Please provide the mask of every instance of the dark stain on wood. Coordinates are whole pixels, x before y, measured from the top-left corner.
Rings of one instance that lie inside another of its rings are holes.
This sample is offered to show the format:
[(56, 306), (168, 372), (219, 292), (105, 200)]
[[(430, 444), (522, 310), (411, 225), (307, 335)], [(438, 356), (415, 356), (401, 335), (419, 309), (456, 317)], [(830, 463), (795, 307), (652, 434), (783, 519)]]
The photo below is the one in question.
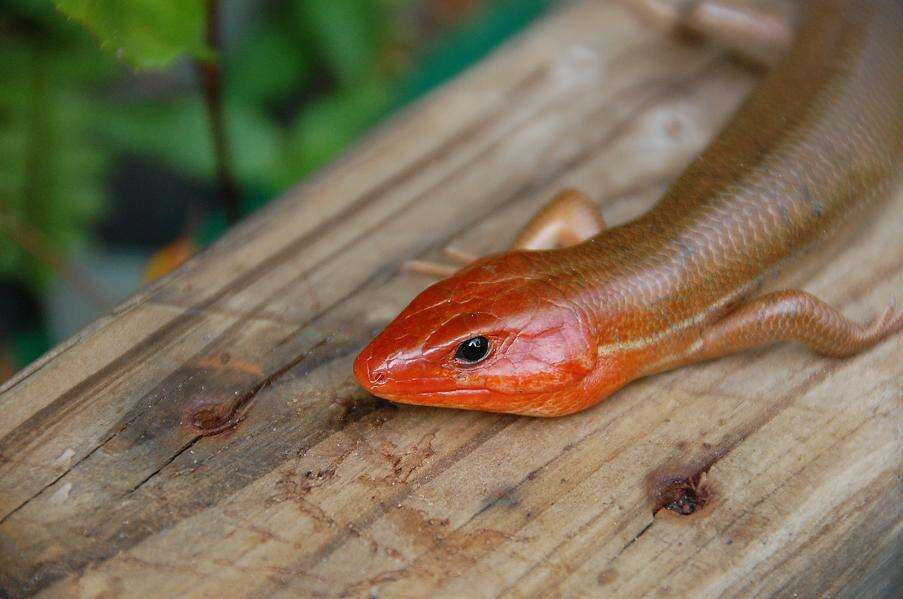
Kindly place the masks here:
[[(653, 515), (658, 515), (662, 509), (683, 516), (702, 513), (704, 507), (711, 507), (716, 496), (715, 486), (708, 476), (709, 471), (715, 463), (734, 447), (730, 442), (719, 447), (713, 447), (705, 442), (700, 450), (692, 456), (676, 458), (650, 472), (646, 477), (647, 498)], [(685, 443), (680, 443), (677, 450), (685, 454), (692, 452)]]

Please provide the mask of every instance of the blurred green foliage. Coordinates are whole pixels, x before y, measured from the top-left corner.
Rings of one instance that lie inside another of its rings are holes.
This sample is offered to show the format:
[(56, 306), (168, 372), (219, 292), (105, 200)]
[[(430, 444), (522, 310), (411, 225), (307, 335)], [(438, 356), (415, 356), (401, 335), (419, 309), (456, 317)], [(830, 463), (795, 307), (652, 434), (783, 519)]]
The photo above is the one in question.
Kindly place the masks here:
[[(0, 201), (0, 219), (15, 219), (49, 246), (63, 248), (86, 241), (90, 224), (102, 209), (105, 197), (104, 181), (109, 158), (90, 133), (98, 105), (90, 90), (92, 85), (109, 77), (113, 66), (96, 52), (89, 37), (59, 17), (51, 6), (20, 0), (12, 2), (3, 18), (0, 39)], [(49, 273), (45, 265), (31, 256), (9, 235), (0, 235), (0, 276), (23, 280), (39, 289), (48, 279)]]
[[(242, 34), (228, 44), (220, 58), (225, 76), (226, 123), (235, 174), (240, 184), (254, 195), (274, 195), (335, 156), (345, 145), (392, 106), (392, 88), (399, 71), (384, 59), (391, 46), (391, 7), (400, 3), (392, 0), (307, 0), (281, 3), (249, 20)], [(201, 99), (191, 87), (165, 97), (148, 96), (108, 106), (101, 131), (117, 148), (152, 156), (189, 175), (211, 179), (215, 169), (211, 142)]]
[(555, 0), (494, 0), (474, 18), (467, 19), (451, 27), (434, 43), (425, 48), (418, 61), (421, 68), (411, 70), (402, 82), (398, 99), (399, 105), (413, 100), (461, 72), (493, 50), (499, 43), (521, 30), (551, 6)]
[(291, 4), (288, 20), (301, 39), (308, 42), (308, 49), (313, 51), (331, 71), (341, 87), (353, 87), (358, 82), (369, 77), (376, 68), (390, 40), (390, 4), (396, 4), (385, 0), (308, 0)]

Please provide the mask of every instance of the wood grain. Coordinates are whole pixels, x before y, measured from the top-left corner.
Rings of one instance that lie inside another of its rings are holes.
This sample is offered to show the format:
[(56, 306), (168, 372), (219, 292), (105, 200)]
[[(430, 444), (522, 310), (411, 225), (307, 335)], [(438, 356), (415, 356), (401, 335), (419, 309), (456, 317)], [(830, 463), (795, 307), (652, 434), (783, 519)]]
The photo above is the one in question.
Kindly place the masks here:
[[(501, 249), (549, 195), (566, 185), (581, 188), (600, 200), (609, 223), (641, 214), (716, 132), (755, 82), (755, 74), (728, 61), (715, 49), (670, 39), (614, 4), (592, 1), (568, 5), (437, 93), (391, 120), (342, 160), (252, 218), (168, 279), (143, 291), (4, 385), (0, 398), (0, 588), (10, 596), (420, 596), (747, 595), (893, 594), (900, 590), (903, 530), (902, 338), (898, 336), (851, 360), (826, 360), (793, 345), (741, 355), (639, 381), (597, 407), (571, 417), (545, 420), (390, 405), (359, 390), (349, 370), (355, 354), (429, 280), (399, 271), (406, 258), (434, 258), (447, 242), (479, 252)], [(899, 243), (903, 187), (882, 213), (821, 263), (785, 276), (862, 320), (880, 311), (903, 287), (903, 246)], [(698, 502), (690, 515), (670, 493), (690, 487)]]

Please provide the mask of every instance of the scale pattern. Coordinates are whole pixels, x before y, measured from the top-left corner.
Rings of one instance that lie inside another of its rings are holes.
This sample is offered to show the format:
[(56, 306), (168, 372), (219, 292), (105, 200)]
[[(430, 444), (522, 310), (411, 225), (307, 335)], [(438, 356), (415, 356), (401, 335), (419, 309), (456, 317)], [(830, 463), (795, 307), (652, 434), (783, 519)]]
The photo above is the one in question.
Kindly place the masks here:
[[(359, 356), (354, 366), (357, 379), (374, 394), (399, 402), (546, 416), (564, 415), (594, 405), (636, 377), (776, 341), (799, 341), (826, 355), (844, 356), (866, 348), (903, 326), (903, 315), (890, 310), (870, 326), (857, 324), (806, 292), (787, 291), (751, 299), (765, 277), (787, 259), (814, 244), (887, 193), (899, 167), (903, 145), (903, 0), (811, 0), (790, 50), (719, 135), (646, 215), (566, 248), (536, 251), (516, 250), (481, 259), (423, 292)], [(471, 337), (486, 336), (491, 350), (480, 364), (460, 364), (454, 360), (456, 346)], [(605, 223), (599, 219), (588, 223), (596, 230)]]

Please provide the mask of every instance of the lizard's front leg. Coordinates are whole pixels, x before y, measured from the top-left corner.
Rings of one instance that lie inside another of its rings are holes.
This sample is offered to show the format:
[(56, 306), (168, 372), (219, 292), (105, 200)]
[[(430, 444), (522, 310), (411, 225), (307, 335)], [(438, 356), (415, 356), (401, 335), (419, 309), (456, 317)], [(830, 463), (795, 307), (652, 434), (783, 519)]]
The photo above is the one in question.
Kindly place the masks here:
[[(586, 195), (578, 191), (570, 189), (559, 193), (547, 204), (524, 226), (513, 244), (511, 249), (530, 250), (541, 250), (574, 245), (592, 237), (605, 229), (605, 222), (596, 204)], [(458, 265), (449, 265), (417, 260), (406, 262), (406, 268), (411, 271), (439, 278), (450, 276), (462, 266), (474, 261), (477, 257), (452, 247), (444, 249), (444, 254)]]

